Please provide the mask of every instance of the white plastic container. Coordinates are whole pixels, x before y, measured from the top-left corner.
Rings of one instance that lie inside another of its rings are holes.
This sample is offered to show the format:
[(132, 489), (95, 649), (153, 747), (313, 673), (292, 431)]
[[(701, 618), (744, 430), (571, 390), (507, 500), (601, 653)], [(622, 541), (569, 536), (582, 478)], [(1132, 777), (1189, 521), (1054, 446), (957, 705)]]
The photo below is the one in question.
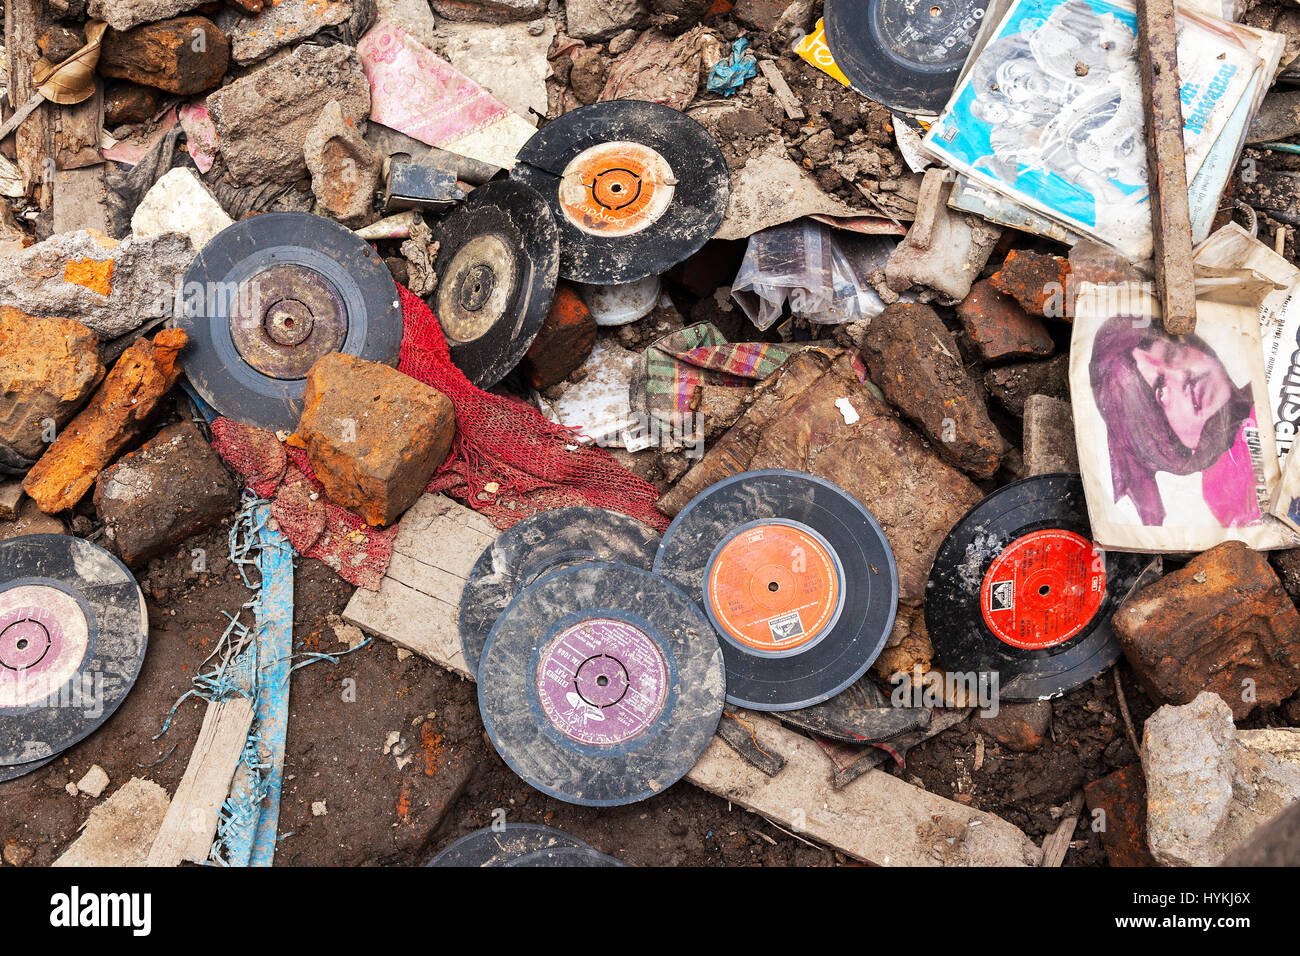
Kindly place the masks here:
[(657, 306), (662, 290), (661, 278), (656, 275), (630, 283), (607, 285), (594, 285), (575, 283), (579, 293), (599, 326), (618, 326), (634, 322), (646, 316)]

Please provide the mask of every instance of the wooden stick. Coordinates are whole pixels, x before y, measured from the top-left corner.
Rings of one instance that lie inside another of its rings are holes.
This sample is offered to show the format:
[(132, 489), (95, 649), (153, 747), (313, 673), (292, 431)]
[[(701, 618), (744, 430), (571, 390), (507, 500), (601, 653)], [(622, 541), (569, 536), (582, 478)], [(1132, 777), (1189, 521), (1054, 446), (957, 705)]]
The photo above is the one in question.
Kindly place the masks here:
[(1197, 319), (1192, 261), (1192, 242), (1176, 44), (1177, 36), (1173, 0), (1137, 0), (1139, 62), (1144, 106), (1147, 114), (1146, 135), (1156, 279), (1165, 332), (1175, 336), (1193, 333)]

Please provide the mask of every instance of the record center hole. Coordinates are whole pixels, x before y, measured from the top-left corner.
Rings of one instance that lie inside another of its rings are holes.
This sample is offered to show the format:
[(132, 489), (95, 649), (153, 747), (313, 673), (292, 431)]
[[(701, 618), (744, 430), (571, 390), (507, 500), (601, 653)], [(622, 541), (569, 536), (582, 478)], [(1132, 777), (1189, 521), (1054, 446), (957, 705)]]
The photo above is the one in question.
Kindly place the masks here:
[(609, 679), (606, 675), (601, 675), (596, 678), (596, 684), (601, 687), (606, 687), (609, 683)]
[(942, 10), (940, 6), (935, 5), (930, 8), (930, 15), (933, 17), (937, 17), (941, 14)]
[(20, 638), (16, 644), (18, 650), (25, 650), (28, 645), (28, 640), (24, 638)]
[(1043, 585), (1038, 589), (1038, 593), (1042, 596), (1047, 596), (1050, 592), (1050, 585)]
[(779, 582), (773, 581), (768, 584), (768, 588), (769, 592), (777, 592), (779, 589)]

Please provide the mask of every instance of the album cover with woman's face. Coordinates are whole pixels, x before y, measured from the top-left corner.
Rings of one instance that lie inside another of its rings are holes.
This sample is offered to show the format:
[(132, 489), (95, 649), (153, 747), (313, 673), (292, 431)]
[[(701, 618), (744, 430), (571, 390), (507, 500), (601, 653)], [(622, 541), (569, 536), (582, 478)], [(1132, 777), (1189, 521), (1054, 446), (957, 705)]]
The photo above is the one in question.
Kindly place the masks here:
[(1171, 336), (1164, 332), (1155, 300), (1148, 291), (1137, 285), (1094, 286), (1084, 283), (1077, 301), (1071, 349), (1070, 383), (1080, 461), (1094, 537), (1103, 548), (1152, 552), (1199, 552), (1227, 540), (1240, 540), (1257, 550), (1294, 546), (1295, 536), (1268, 512), (1280, 477), (1272, 418), (1268, 406), (1257, 310), (1248, 306), (1200, 300), (1195, 335)]

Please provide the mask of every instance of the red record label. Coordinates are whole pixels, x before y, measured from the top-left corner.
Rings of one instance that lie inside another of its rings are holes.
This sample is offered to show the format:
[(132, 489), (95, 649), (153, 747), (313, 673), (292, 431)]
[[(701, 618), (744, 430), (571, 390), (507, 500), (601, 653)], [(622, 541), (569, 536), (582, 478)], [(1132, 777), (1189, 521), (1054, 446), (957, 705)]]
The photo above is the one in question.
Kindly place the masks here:
[(1106, 592), (1105, 554), (1084, 537), (1066, 530), (1052, 529), (1029, 533), (1015, 540), (993, 561), (985, 575), (981, 591), (981, 609), (986, 625), (1001, 641), (1016, 648), (1039, 650), (1058, 646), (1083, 630), (1098, 612)]

